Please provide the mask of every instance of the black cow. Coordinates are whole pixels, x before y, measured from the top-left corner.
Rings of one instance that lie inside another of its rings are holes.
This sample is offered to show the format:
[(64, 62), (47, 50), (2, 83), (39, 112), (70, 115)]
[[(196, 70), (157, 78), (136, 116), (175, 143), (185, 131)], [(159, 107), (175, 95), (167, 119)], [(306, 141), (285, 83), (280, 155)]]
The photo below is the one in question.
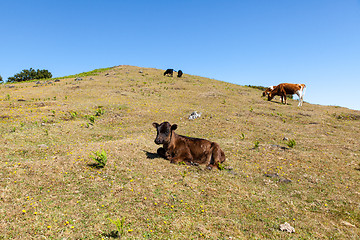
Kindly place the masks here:
[(180, 77), (178, 78), (182, 77), (183, 73), (181, 69), (180, 71), (179, 69), (177, 77)]
[(164, 73), (164, 77), (166, 75), (171, 75), (169, 76), (173, 77), (173, 74), (174, 70), (172, 69), (167, 69)]

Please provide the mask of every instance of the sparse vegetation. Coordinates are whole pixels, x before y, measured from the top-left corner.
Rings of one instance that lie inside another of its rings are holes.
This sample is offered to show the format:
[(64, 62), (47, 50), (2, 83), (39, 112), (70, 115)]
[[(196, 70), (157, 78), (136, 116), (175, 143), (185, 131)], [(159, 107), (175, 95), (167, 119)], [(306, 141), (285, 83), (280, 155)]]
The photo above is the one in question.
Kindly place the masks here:
[(287, 143), (287, 145), (291, 148), (292, 148), (296, 145), (296, 141), (293, 139), (289, 139)]
[(246, 85), (244, 86), (256, 89), (263, 91), (265, 91), (267, 88), (268, 87), (260, 86)]
[(88, 115), (88, 120), (91, 122), (89, 123), (93, 125), (95, 122), (95, 116), (93, 115), (89, 116)]
[(95, 166), (99, 168), (101, 168), (105, 167), (105, 166), (107, 162), (107, 155), (105, 151), (103, 149), (101, 152), (99, 151), (94, 152), (93, 155), (90, 155), (90, 158), (94, 160), (95, 162), (96, 160), (96, 164)]
[(243, 133), (241, 133), (241, 135), (240, 139), (243, 140), (245, 139), (245, 134)]
[[(1, 84), (0, 113), (1, 155), (0, 188), (0, 239), (101, 239), (108, 240), (121, 236), (126, 239), (360, 239), (359, 185), (360, 123), (357, 118), (360, 112), (338, 107), (305, 104), (299, 109), (295, 100), (289, 100), (290, 106), (266, 101), (261, 96), (261, 90), (227, 83), (187, 74), (180, 79), (163, 78), (163, 70), (142, 68), (127, 66), (118, 66), (105, 70), (84, 73), (82, 81), (75, 82), (73, 78), (59, 78), (61, 82), (51, 85), (34, 87), (35, 82), (20, 82), (13, 89)], [(156, 155), (158, 146), (154, 142), (156, 131), (151, 124), (155, 122), (167, 121), (178, 124), (177, 134), (209, 139), (218, 143), (226, 154), (226, 161), (220, 166), (230, 171), (206, 170), (206, 166), (174, 165)], [(99, 155), (104, 151), (107, 160), (103, 168), (96, 167), (97, 150)], [(281, 232), (278, 227), (286, 221), (295, 228), (295, 233)], [(202, 117), (189, 122), (188, 115), (194, 111), (202, 111)], [(284, 137), (296, 140), (296, 145), (290, 150), (279, 145), (287, 146)], [(94, 126), (86, 128), (90, 114), (96, 118)]]
[(104, 110), (103, 110), (102, 106), (98, 106), (97, 110), (96, 111), (95, 116), (100, 116), (104, 114)]
[(125, 218), (124, 216), (121, 220), (118, 218), (115, 220), (111, 220), (113, 219), (109, 218), (109, 221), (116, 226), (116, 230), (117, 229), (115, 233), (111, 235), (114, 235), (114, 237), (117, 237), (121, 239), (123, 236), (125, 232), (124, 230), (125, 224)]
[(358, 113), (359, 114), (351, 113), (343, 113), (337, 114), (339, 113), (334, 113), (333, 115), (336, 119), (345, 120), (360, 120), (360, 114)]
[(77, 117), (78, 113), (75, 111), (71, 111), (69, 112), (71, 119), (75, 119)]
[(71, 75), (63, 77), (64, 79), (69, 78), (73, 78), (84, 77), (97, 75), (101, 73), (103, 73), (109, 70), (113, 69), (113, 67), (109, 67), (111, 68), (104, 68), (96, 69), (88, 72), (78, 73), (80, 74)]

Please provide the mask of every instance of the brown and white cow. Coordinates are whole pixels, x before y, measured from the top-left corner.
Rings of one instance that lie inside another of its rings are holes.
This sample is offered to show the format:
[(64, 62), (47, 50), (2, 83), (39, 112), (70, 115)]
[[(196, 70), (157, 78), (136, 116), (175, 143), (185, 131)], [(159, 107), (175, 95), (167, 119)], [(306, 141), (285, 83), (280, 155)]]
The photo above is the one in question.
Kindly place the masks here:
[(282, 83), (273, 88), (268, 94), (268, 101), (272, 100), (276, 95), (280, 96), (282, 104), (284, 99), (286, 105), (287, 102), (286, 99), (286, 95), (290, 95), (297, 94), (299, 98), (299, 102), (298, 106), (302, 106), (303, 100), (304, 95), (305, 95), (306, 86), (307, 85), (303, 84)]
[(266, 89), (265, 90), (262, 95), (262, 96), (266, 96), (267, 95), (273, 90), (275, 86), (270, 86)]
[(157, 130), (157, 135), (155, 141), (155, 143), (159, 145), (162, 144), (163, 146), (158, 149), (157, 152), (160, 156), (166, 159), (170, 160), (171, 163), (178, 163), (183, 162), (189, 165), (194, 164), (206, 164), (208, 169), (212, 169), (214, 167), (220, 168), (219, 164), (225, 162), (225, 154), (217, 143), (208, 140), (197, 138), (193, 138), (176, 134), (175, 131), (177, 128), (176, 124), (171, 125), (169, 122), (164, 122), (160, 124), (154, 122), (153, 125)]
[[(266, 89), (265, 90), (262, 95), (263, 96), (268, 96), (269, 94), (276, 86), (270, 86)], [(279, 98), (282, 100), (282, 97)]]

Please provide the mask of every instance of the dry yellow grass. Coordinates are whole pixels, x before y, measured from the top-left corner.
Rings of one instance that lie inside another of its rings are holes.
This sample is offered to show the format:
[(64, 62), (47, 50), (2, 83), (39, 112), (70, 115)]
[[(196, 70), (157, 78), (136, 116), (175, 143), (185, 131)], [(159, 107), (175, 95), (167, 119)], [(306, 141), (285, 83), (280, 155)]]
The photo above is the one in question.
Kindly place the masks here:
[[(314, 105), (306, 103), (300, 109), (294, 99), (289, 101), (290, 105), (283, 105), (276, 101), (270, 102), (261, 97), (261, 91), (251, 88), (185, 74), (183, 78), (163, 77), (163, 70), (123, 66), (118, 66), (82, 75), (83, 80), (75, 81), (75, 77), (62, 79), (58, 82), (38, 84), (31, 82), (1, 86), (0, 105), (1, 160), (0, 185), (0, 239), (109, 239), (115, 236), (116, 226), (108, 220), (125, 218), (123, 238), (131, 239), (360, 239), (360, 162), (359, 158), (360, 112), (339, 107)], [(151, 123), (164, 121), (178, 124), (177, 133), (219, 142), (227, 157), (225, 166), (234, 170), (208, 171), (203, 167), (174, 165), (156, 156), (155, 131)], [(90, 168), (92, 153), (104, 149), (109, 160), (103, 169)], [(295, 233), (281, 232), (278, 227), (286, 221), (295, 228)], [(202, 117), (191, 121), (186, 118), (194, 111), (202, 112)], [(297, 143), (292, 148), (288, 147), (289, 139)], [(103, 112), (95, 117), (100, 108)]]

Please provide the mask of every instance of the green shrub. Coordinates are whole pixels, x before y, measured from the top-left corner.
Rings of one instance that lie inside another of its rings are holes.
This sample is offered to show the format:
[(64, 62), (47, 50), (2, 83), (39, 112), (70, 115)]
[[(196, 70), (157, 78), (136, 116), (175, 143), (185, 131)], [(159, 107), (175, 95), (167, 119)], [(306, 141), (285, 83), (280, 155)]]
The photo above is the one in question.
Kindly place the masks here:
[(94, 124), (95, 122), (95, 116), (91, 115), (93, 116), (89, 116), (88, 118), (90, 122), (90, 124)]
[(104, 109), (103, 111), (102, 106), (98, 106), (98, 108), (97, 108), (95, 116), (100, 116), (104, 114)]
[(107, 155), (105, 151), (103, 149), (100, 153), (100, 151), (97, 151), (93, 153), (95, 155), (90, 155), (90, 159), (91, 158), (95, 161), (97, 162), (96, 167), (101, 168), (105, 167), (107, 160)]
[(267, 88), (268, 87), (260, 86), (246, 85), (244, 85), (251, 88), (258, 89), (262, 91), (265, 91)]
[(109, 218), (109, 221), (115, 225), (117, 230), (114, 237), (119, 237), (121, 240), (121, 238), (124, 234), (125, 221), (125, 217), (124, 216), (121, 220), (118, 218), (115, 220), (111, 220), (113, 219)]
[(288, 146), (292, 148), (296, 145), (296, 143), (294, 139), (289, 139), (287, 143)]
[(44, 70), (38, 70), (40, 69), (35, 70), (31, 68), (28, 70), (25, 69), (20, 72), (21, 73), (16, 74), (12, 77), (10, 77), (8, 78), (8, 82), (20, 82), (30, 80), (41, 79), (52, 78), (52, 74), (47, 70), (43, 69)]
[(75, 119), (77, 116), (77, 112), (76, 111), (72, 111), (68, 114), (70, 114), (71, 119)]

